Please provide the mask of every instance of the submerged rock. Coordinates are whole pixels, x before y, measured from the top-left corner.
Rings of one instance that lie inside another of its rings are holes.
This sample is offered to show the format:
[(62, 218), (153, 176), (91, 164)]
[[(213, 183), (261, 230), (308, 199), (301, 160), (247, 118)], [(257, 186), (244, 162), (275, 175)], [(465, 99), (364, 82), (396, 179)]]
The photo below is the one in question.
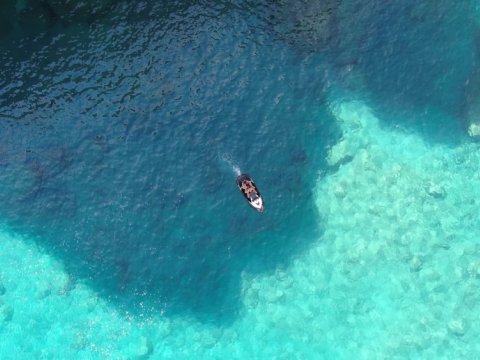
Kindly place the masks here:
[(474, 138), (480, 139), (480, 122), (472, 122), (469, 124), (468, 131), (469, 136), (473, 137)]
[(52, 291), (51, 284), (50, 284), (47, 282), (41, 282), (41, 283), (37, 285), (37, 288), (36, 295), (39, 299), (43, 299), (51, 295)]
[(375, 146), (375, 137), (372, 133), (372, 128), (378, 128), (378, 121), (373, 115), (370, 109), (364, 105), (357, 102), (354, 101), (342, 103), (334, 104), (331, 109), (332, 114), (335, 118), (338, 126), (342, 133), (342, 139), (328, 151), (327, 162), (329, 166), (336, 167), (346, 164), (352, 161), (357, 154), (361, 154), (363, 163), (369, 163), (372, 156), (371, 151), (379, 152)]
[(142, 336), (140, 340), (140, 342), (137, 349), (136, 350), (135, 358), (139, 360), (143, 360), (149, 358), (153, 351), (153, 345), (150, 339), (146, 337)]
[[(480, 139), (480, 71), (478, 66), (474, 66), (474, 69), (465, 83), (464, 88), (464, 93), (463, 108), (462, 110), (466, 128), (469, 136), (476, 139)], [(476, 43), (476, 53), (477, 58), (480, 58), (480, 46)], [(477, 39), (480, 39), (480, 31), (477, 31), (476, 35)]]
[(465, 333), (465, 327), (466, 325), (464, 320), (460, 319), (456, 319), (451, 321), (450, 322), (448, 326), (448, 327), (450, 331), (451, 332), (455, 335), (459, 336), (463, 336)]
[(341, 184), (336, 184), (334, 188), (334, 195), (338, 198), (342, 199), (346, 196), (347, 192), (346, 187)]
[(7, 304), (0, 304), (0, 323), (5, 322), (10, 322), (13, 317), (14, 311), (13, 307)]
[(281, 301), (283, 298), (284, 300), (284, 295), (285, 295), (283, 291), (279, 289), (273, 289), (270, 291), (266, 291), (264, 295), (265, 300), (270, 303), (273, 303)]
[(423, 266), (423, 262), (420, 257), (416, 256), (415, 256), (409, 261), (410, 269), (413, 272), (417, 272), (421, 270)]
[(432, 182), (428, 185), (427, 192), (428, 194), (433, 197), (438, 199), (442, 199), (444, 198), (446, 194), (445, 189), (440, 185)]
[(343, 139), (339, 142), (329, 150), (327, 160), (328, 165), (333, 167), (345, 164), (352, 160), (355, 150), (350, 149), (351, 147), (347, 140)]
[(480, 139), (480, 101), (478, 100), (480, 95), (480, 74), (477, 70), (471, 75), (471, 79), (467, 81), (465, 87), (464, 91), (465, 97), (463, 107), (464, 119), (467, 132), (469, 136), (473, 138)]

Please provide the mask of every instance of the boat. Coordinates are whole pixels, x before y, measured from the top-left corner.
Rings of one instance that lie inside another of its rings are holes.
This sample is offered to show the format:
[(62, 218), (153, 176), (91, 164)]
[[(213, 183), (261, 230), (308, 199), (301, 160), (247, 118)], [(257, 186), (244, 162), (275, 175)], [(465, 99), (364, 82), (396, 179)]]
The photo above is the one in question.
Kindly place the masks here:
[(253, 208), (259, 212), (264, 212), (264, 207), (263, 200), (257, 187), (249, 175), (245, 174), (242, 174), (237, 177), (236, 182), (237, 186), (244, 196), (248, 202)]

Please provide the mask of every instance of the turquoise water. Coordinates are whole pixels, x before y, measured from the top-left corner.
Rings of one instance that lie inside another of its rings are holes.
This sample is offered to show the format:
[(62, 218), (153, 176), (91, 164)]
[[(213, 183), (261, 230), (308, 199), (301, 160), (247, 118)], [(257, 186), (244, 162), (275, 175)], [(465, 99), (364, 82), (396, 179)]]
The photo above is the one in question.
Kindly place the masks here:
[[(59, 7), (37, 8), (29, 2), (16, 2), (0, 34), (0, 173), (0, 358), (218, 359), (479, 358), (478, 327), (480, 265), (478, 251), (480, 147), (473, 137), (467, 136), (479, 102), (478, 39), (480, 17), (474, 2), (439, 1), (431, 4), (346, 1), (292, 2), (178, 3), (167, 6), (148, 1), (135, 4), (107, 1), (101, 11), (80, 9), (73, 13)], [(249, 208), (235, 186), (235, 166), (253, 176), (266, 202), (266, 213), (258, 214)]]

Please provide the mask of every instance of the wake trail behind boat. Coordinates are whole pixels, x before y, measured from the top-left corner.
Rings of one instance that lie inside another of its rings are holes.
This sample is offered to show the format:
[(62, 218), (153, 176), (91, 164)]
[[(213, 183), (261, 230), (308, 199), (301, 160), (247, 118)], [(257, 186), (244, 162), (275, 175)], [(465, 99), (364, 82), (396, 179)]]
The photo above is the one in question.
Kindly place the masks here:
[(241, 171), (238, 165), (236, 165), (229, 155), (225, 154), (223, 154), (220, 158), (225, 164), (229, 166), (229, 167), (237, 177), (241, 175)]

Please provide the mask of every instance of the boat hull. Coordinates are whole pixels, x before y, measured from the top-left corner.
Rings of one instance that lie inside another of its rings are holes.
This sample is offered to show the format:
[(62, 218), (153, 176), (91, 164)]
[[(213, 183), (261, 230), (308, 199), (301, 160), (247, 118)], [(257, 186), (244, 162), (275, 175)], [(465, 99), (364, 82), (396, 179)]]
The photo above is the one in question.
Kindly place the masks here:
[(260, 212), (264, 212), (264, 203), (260, 193), (256, 185), (248, 174), (241, 174), (236, 178), (236, 183), (239, 189), (251, 207), (253, 207), (256, 211)]

